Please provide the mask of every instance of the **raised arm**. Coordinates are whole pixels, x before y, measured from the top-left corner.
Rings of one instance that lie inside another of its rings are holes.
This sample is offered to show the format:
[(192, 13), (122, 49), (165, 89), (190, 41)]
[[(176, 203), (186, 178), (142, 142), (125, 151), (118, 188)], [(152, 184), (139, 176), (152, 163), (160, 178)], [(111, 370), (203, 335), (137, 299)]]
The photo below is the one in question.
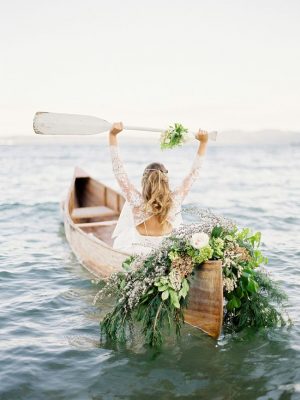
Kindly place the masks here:
[(202, 130), (198, 130), (200, 131), (196, 134), (196, 139), (200, 141), (196, 156), (193, 163), (190, 171), (186, 177), (183, 180), (181, 184), (174, 192), (174, 194), (180, 196), (182, 202), (190, 190), (190, 189), (195, 180), (199, 177), (200, 172), (203, 162), (206, 151), (208, 139), (208, 133)]
[(123, 130), (123, 126), (122, 121), (118, 123), (114, 123), (109, 133), (109, 142), (111, 154), (112, 166), (114, 174), (117, 180), (121, 190), (125, 198), (133, 207), (138, 205), (140, 197), (140, 193), (138, 192), (130, 181), (126, 172), (124, 168), (123, 162), (120, 156), (119, 151), (117, 139), (117, 135)]

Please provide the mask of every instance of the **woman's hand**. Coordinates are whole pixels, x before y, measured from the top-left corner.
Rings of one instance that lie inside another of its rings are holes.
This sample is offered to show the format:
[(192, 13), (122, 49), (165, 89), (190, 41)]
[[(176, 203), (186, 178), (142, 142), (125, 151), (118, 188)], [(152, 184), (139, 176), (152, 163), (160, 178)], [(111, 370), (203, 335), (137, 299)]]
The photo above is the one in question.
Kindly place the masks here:
[(208, 132), (200, 129), (199, 130), (194, 137), (202, 143), (207, 143), (208, 139)]
[(123, 129), (123, 123), (121, 122), (116, 122), (118, 123), (113, 123), (110, 130), (109, 135), (109, 144), (112, 145), (117, 146), (117, 136)]
[(114, 135), (115, 136), (123, 130), (123, 123), (121, 122), (117, 122), (119, 123), (113, 123), (112, 126), (110, 130), (110, 134)]
[(199, 156), (203, 156), (205, 155), (208, 139), (208, 132), (200, 129), (199, 130), (195, 136), (196, 139), (200, 142), (198, 150), (198, 154)]

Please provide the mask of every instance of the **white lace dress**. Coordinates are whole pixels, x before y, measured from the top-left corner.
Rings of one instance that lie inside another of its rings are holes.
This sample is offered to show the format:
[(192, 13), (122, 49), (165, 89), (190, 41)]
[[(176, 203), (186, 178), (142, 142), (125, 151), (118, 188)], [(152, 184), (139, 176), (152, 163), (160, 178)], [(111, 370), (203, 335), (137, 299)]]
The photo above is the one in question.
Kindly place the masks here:
[[(148, 254), (154, 248), (158, 247), (162, 240), (169, 235), (161, 236), (148, 236), (142, 235), (137, 231), (136, 227), (148, 219), (153, 215), (149, 212), (145, 212), (143, 208), (143, 200), (142, 195), (133, 185), (130, 181), (126, 172), (121, 158), (119, 152), (118, 146), (112, 145), (110, 147), (113, 171), (118, 182), (122, 193), (126, 201), (123, 207), (117, 224), (112, 236), (114, 240), (113, 248), (123, 251), (130, 254)], [(204, 157), (197, 154), (190, 171), (184, 179), (179, 187), (172, 191), (172, 195), (173, 203), (168, 215), (167, 220), (173, 229), (178, 227), (182, 223), (181, 208), (182, 203), (189, 191), (194, 181), (198, 178)]]

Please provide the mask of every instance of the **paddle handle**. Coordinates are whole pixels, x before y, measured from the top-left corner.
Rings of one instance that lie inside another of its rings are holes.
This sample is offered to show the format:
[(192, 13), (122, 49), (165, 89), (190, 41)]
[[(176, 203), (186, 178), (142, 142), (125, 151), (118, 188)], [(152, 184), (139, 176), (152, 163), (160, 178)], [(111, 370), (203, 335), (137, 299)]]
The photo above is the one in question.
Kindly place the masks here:
[[(128, 130), (146, 131), (155, 132), (159, 132), (161, 133), (165, 131), (167, 129), (155, 128), (144, 127), (130, 126), (127, 125), (123, 127), (125, 128), (123, 129)], [(209, 133), (208, 131), (208, 136), (209, 140), (217, 141), (216, 140), (217, 136), (217, 131), (210, 131)], [(189, 132), (189, 137), (191, 134), (191, 138), (195, 138), (197, 132)]]

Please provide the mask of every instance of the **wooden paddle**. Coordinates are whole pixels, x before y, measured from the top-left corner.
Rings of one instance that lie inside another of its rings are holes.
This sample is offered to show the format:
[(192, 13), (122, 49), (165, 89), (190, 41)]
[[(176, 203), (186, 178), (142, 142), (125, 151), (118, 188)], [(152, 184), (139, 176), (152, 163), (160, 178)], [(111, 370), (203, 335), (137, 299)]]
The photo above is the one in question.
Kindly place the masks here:
[[(112, 123), (100, 118), (92, 116), (73, 114), (42, 112), (37, 112), (34, 117), (33, 128), (36, 134), (49, 135), (92, 135), (102, 133), (110, 130)], [(163, 133), (166, 129), (132, 126), (124, 126), (124, 129), (129, 130), (145, 131), (158, 132)], [(217, 131), (208, 132), (209, 139), (215, 141), (217, 136)], [(195, 136), (196, 132), (189, 132)]]

